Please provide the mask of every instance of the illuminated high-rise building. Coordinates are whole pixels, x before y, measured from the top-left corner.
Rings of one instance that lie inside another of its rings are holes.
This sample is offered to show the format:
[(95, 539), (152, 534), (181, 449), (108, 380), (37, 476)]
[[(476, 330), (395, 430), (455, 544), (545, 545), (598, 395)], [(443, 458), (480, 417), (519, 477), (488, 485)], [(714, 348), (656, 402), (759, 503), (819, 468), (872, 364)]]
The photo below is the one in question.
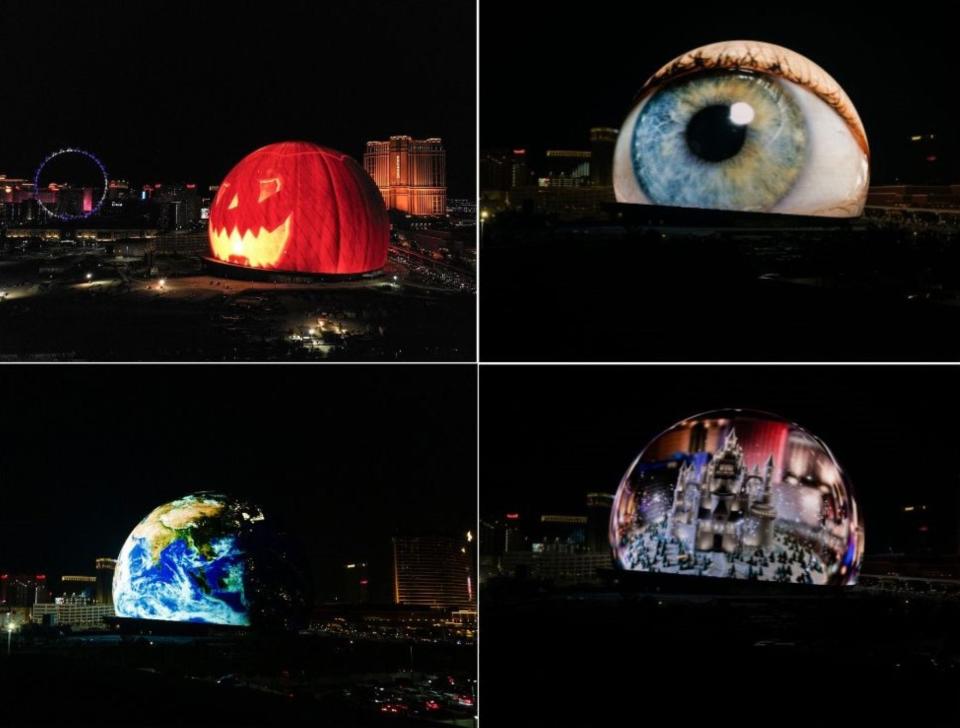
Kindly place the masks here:
[(96, 604), (113, 605), (112, 588), (113, 577), (116, 565), (116, 559), (110, 558), (96, 558)]
[(368, 141), (364, 157), (364, 167), (381, 191), (387, 208), (419, 216), (438, 216), (446, 214), (446, 154), (440, 138), (417, 140), (409, 136), (391, 136), (388, 141)]
[(422, 536), (418, 537), (397, 537), (393, 538), (394, 560), (394, 602), (398, 604), (423, 605), (434, 607), (467, 608), (473, 606), (475, 591), (472, 582), (470, 551), (466, 540), (443, 536)]

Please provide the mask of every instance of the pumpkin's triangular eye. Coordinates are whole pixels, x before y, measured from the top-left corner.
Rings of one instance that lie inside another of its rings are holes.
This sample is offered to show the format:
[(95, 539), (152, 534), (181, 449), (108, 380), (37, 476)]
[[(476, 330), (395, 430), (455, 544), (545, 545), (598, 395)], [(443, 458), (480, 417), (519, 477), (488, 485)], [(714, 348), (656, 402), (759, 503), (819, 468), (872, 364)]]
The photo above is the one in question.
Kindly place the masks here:
[(258, 200), (260, 203), (279, 192), (281, 188), (281, 181), (279, 177), (261, 180), (260, 181), (260, 190)]
[(228, 209), (233, 209), (237, 207), (238, 207), (239, 201), (239, 193), (235, 194), (233, 198), (228, 206)]

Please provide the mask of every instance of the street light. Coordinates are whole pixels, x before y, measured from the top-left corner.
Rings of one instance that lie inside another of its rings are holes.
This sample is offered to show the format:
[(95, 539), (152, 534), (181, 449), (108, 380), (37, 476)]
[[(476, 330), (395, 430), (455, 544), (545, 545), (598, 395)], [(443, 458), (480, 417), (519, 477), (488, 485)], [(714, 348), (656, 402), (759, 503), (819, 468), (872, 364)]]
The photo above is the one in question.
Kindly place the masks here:
[(91, 272), (87, 272), (85, 277), (87, 281), (90, 281), (92, 279), (93, 275)]
[(489, 212), (486, 210), (482, 210), (480, 214), (480, 241), (483, 242), (483, 232), (484, 222), (489, 218)]
[(9, 656), (11, 653), (11, 643), (12, 635), (16, 628), (15, 624), (11, 622), (7, 626), (8, 639), (7, 646), (7, 655)]

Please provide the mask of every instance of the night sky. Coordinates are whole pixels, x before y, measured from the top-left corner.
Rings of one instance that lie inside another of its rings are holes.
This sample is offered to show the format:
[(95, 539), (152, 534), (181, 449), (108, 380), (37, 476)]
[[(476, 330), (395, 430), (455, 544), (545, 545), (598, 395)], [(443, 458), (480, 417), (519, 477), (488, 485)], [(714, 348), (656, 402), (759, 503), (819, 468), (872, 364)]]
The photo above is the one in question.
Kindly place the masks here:
[(476, 369), (471, 366), (76, 366), (0, 366), (0, 571), (93, 574), (96, 556), (116, 556), (133, 526), (157, 505), (198, 490), (216, 490), (252, 497), (301, 544), (314, 567), (318, 595), (327, 595), (337, 565), (388, 553), (394, 533), (464, 533), (476, 524)]
[(938, 512), (930, 526), (948, 541), (957, 532), (957, 497), (960, 487), (960, 466), (957, 461), (960, 392), (956, 386), (957, 370), (952, 367), (875, 366), (871, 367), (645, 367), (553, 367), (484, 367), (481, 372), (481, 517), (492, 518), (510, 512), (532, 515), (547, 512), (585, 514), (585, 493), (592, 491), (613, 493), (633, 460), (650, 440), (679, 420), (711, 409), (742, 408), (774, 412), (799, 424), (826, 442), (852, 483), (865, 516), (867, 553), (887, 551), (899, 540), (900, 507), (927, 502)]
[(674, 57), (703, 44), (743, 38), (783, 45), (812, 59), (837, 80), (851, 98), (864, 123), (871, 146), (874, 182), (890, 182), (900, 171), (896, 158), (911, 134), (938, 132), (954, 157), (949, 161), (952, 181), (960, 181), (960, 158), (956, 154), (958, 130), (953, 96), (960, 70), (956, 24), (931, 6), (905, 6), (894, 14), (841, 3), (711, 3), (688, 7), (670, 3), (620, 3), (595, 6), (534, 1), (521, 3), (484, 0), (481, 9), (481, 148), (587, 148), (589, 127), (603, 125), (619, 127), (630, 109), (634, 95), (649, 76)]
[(209, 2), (156, 0), (146, 3), (115, 0), (59, 1), (12, 0), (3, 4), (0, 26), (0, 60), (3, 67), (1, 174), (31, 176), (45, 154), (64, 146), (84, 147), (101, 157), (111, 175), (138, 183), (183, 181), (216, 185), (245, 154), (267, 143), (304, 138), (361, 158), (366, 141), (401, 134), (443, 137), (447, 152), (450, 194), (472, 194), (475, 187), (476, 79), (475, 6), (470, 2), (370, 2), (328, 3), (305, 0)]

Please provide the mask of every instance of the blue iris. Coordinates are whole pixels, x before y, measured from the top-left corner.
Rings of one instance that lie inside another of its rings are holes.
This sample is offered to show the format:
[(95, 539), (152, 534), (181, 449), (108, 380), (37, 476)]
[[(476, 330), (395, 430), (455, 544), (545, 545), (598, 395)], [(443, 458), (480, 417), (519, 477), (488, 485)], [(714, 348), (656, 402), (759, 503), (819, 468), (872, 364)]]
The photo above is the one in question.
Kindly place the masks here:
[[(645, 103), (638, 116), (632, 138), (631, 159), (638, 184), (653, 204), (714, 209), (767, 211), (778, 203), (790, 190), (806, 161), (807, 141), (806, 125), (801, 111), (780, 83), (770, 76), (738, 72), (726, 72), (685, 78), (657, 90)], [(735, 104), (738, 110), (749, 109), (747, 116), (732, 113)]]

